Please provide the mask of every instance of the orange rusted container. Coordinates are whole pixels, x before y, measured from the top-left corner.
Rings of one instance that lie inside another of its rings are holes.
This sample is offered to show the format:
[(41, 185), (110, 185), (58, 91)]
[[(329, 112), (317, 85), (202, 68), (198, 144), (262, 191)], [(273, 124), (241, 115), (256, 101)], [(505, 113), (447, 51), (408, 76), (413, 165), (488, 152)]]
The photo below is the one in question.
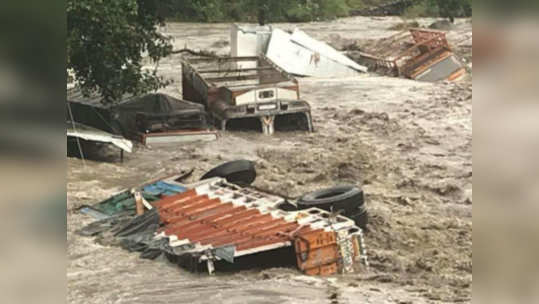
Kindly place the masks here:
[(302, 234), (297, 237), (294, 244), (295, 246), (298, 268), (308, 275), (329, 275), (337, 273), (339, 270), (339, 265), (340, 257), (336, 233), (332, 231), (329, 232), (317, 230), (312, 232)]

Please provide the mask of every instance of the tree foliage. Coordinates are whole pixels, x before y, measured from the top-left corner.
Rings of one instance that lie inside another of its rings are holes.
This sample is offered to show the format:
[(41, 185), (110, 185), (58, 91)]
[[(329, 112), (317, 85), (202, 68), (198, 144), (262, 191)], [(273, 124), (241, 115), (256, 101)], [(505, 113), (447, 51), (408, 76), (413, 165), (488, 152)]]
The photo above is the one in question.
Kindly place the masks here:
[[(179, 0), (171, 0), (171, 6), (166, 9), (167, 17), (180, 21), (215, 22), (237, 21), (252, 22), (257, 22), (261, 14), (265, 22), (300, 22), (333, 19), (337, 17), (347, 16), (350, 10), (363, 9), (393, 1), (389, 0), (269, 0), (193, 0), (189, 1)], [(452, 17), (471, 16), (471, 0), (416, 0), (410, 11), (422, 16), (436, 16)]]
[(172, 0), (172, 4), (168, 12), (168, 16), (177, 20), (186, 21), (220, 22), (227, 21), (238, 21), (257, 22), (261, 14), (263, 14), (267, 22), (275, 22), (290, 21), (294, 22), (330, 19), (347, 15), (349, 9), (348, 2), (356, 2), (360, 0), (273, 0), (269, 1), (265, 0), (194, 0), (190, 1), (176, 0)]
[(451, 19), (457, 17), (468, 17), (472, 16), (472, 0), (417, 0), (413, 6), (409, 7), (406, 11), (405, 16), (410, 18), (421, 17), (438, 17), (449, 18)]
[(431, 6), (437, 8), (438, 14), (441, 17), (448, 18), (468, 16), (471, 16), (472, 12), (472, 4), (471, 0), (430, 0)]
[(165, 21), (158, 13), (158, 6), (163, 0), (67, 0), (67, 68), (74, 71), (76, 79), (85, 93), (96, 91), (102, 95), (105, 102), (112, 102), (119, 99), (123, 94), (137, 94), (156, 89), (163, 85), (164, 81), (156, 75), (156, 70), (143, 70), (143, 54), (148, 56), (150, 60), (156, 62), (161, 58), (168, 55), (172, 49), (168, 39), (158, 33), (157, 26)]

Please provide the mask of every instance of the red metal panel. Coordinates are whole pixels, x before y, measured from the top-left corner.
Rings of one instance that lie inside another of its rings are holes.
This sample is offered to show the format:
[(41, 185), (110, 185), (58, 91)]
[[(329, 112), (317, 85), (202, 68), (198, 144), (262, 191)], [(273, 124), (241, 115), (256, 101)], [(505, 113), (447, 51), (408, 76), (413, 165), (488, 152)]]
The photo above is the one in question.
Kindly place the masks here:
[(240, 213), (223, 219), (216, 222), (216, 224), (223, 225), (223, 227), (228, 227), (227, 225), (231, 223), (237, 222), (238, 220), (247, 219), (252, 216), (260, 214), (259, 210), (255, 209), (246, 209), (245, 212)]
[[(202, 221), (193, 222), (183, 225), (174, 227), (171, 234), (177, 235), (178, 237), (187, 238), (187, 237), (194, 240), (194, 238), (201, 237), (201, 235), (207, 235), (212, 233), (216, 233), (219, 231), (218, 226), (215, 221), (211, 221), (201, 220)], [(242, 212), (241, 210), (238, 212)]]
[(167, 222), (170, 226), (175, 225), (180, 226), (192, 221), (203, 220), (210, 221), (224, 215), (229, 214), (235, 209), (238, 210), (234, 212), (238, 212), (245, 209), (245, 207), (240, 207), (234, 208), (232, 203), (224, 203), (226, 204), (221, 204), (209, 209), (203, 210), (191, 214), (187, 220), (184, 214), (176, 215), (172, 216), (168, 218)]
[[(244, 228), (254, 224), (260, 224), (268, 221), (271, 219), (271, 215), (268, 214), (264, 215), (259, 214), (248, 218), (241, 219), (237, 221), (217, 228), (217, 233), (212, 233), (202, 236), (196, 240), (199, 241), (203, 244), (207, 244), (216, 241), (220, 240), (223, 235), (232, 234), (249, 229)], [(221, 233), (223, 230), (225, 233)]]
[(187, 199), (184, 199), (168, 206), (169, 207), (162, 211), (164, 212), (173, 214), (175, 213), (181, 211), (186, 208), (203, 202), (209, 200), (209, 197), (206, 195), (200, 195), (202, 196), (198, 196)]
[(213, 244), (220, 246), (227, 244), (235, 244), (240, 243), (249, 239), (260, 237), (258, 234), (260, 231), (264, 231), (264, 229), (273, 228), (278, 225), (283, 223), (285, 221), (278, 219), (262, 219), (262, 220), (248, 224), (238, 228), (231, 230), (229, 235), (223, 237), (219, 237), (210, 241)]
[(230, 217), (241, 212), (245, 212), (246, 207), (240, 207), (232, 208), (227, 204), (223, 206), (228, 207), (222, 211), (213, 213), (213, 215), (205, 217), (196, 217), (196, 221), (192, 221), (191, 219), (184, 216), (180, 216), (176, 217), (174, 221), (168, 226), (168, 230), (167, 234), (175, 235), (181, 231), (189, 231), (194, 227), (198, 228), (201, 224), (202, 225), (214, 224), (217, 220)]
[[(300, 225), (295, 222), (280, 225), (257, 233), (257, 239), (237, 244), (237, 250), (246, 250), (254, 248), (268, 245), (279, 242), (288, 241), (292, 237), (287, 234), (295, 231)], [(297, 231), (297, 233), (302, 233), (311, 232), (312, 230), (310, 227), (306, 226)]]
[(340, 256), (337, 241), (337, 234), (333, 231), (314, 231), (311, 232), (299, 234), (295, 241), (295, 246), (298, 268), (305, 272), (307, 274), (319, 274), (323, 275), (332, 274), (339, 270)]
[(166, 197), (158, 201), (152, 203), (154, 207), (158, 209), (161, 213), (161, 209), (164, 209), (173, 202), (187, 198), (197, 196), (196, 191), (192, 189), (185, 192), (179, 194)]
[(178, 208), (172, 211), (171, 212), (171, 213), (182, 214), (187, 216), (210, 209), (221, 204), (221, 201), (218, 199), (204, 199), (202, 200), (197, 202), (197, 203), (186, 206), (182, 208)]
[(192, 241), (199, 241), (214, 237), (221, 236), (229, 233), (229, 229), (231, 229), (245, 221), (255, 217), (260, 216), (259, 211), (255, 209), (251, 209), (221, 220), (212, 222), (205, 225), (201, 230), (192, 232), (186, 231), (180, 231), (177, 235), (179, 239), (184, 238), (188, 238)]

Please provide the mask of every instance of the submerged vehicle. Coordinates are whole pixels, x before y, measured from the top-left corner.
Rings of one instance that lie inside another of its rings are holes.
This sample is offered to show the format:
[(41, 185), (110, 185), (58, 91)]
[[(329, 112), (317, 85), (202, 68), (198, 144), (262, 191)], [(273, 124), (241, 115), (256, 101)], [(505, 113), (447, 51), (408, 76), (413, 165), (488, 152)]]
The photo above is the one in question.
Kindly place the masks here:
[(128, 138), (139, 139), (141, 134), (179, 130), (207, 129), (206, 113), (200, 104), (178, 99), (161, 93), (155, 93), (138, 96), (126, 96), (114, 104), (107, 104), (103, 103), (100, 96), (96, 95), (85, 97), (78, 88), (68, 89), (67, 100), (71, 109), (74, 121), (88, 125), (110, 133), (122, 135)]
[(300, 97), (298, 81), (291, 75), (282, 70), (263, 55), (259, 56), (239, 57), (184, 57), (182, 64), (182, 80), (183, 98), (204, 105), (214, 124), (223, 130), (234, 129), (238, 126), (254, 126), (266, 134), (273, 134), (274, 130), (301, 130), (313, 132), (310, 104)]

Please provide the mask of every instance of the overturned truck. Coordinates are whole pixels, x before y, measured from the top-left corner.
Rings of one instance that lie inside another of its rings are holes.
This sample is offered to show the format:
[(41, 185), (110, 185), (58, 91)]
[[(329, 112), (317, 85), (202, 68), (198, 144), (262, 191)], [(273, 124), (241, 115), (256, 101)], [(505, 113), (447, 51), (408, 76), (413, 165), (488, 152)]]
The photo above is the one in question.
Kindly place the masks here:
[[(280, 206), (286, 203), (284, 198), (266, 193), (252, 188), (235, 185), (220, 177), (209, 178), (189, 185), (179, 183), (177, 175), (147, 184), (138, 189), (126, 190), (94, 206), (84, 206), (80, 211), (100, 219), (82, 229), (78, 233), (87, 236), (100, 235), (102, 241), (117, 244), (132, 252), (140, 252), (141, 258), (154, 259), (163, 254), (172, 262), (194, 272), (207, 271), (211, 274), (216, 270), (237, 270), (254, 267), (270, 267), (295, 265), (306, 275), (327, 275), (357, 272), (368, 265), (362, 229), (347, 217), (315, 207), (292, 211), (284, 211)], [(139, 216), (130, 217), (135, 208)]]
[(402, 76), (415, 80), (433, 82), (443, 80), (451, 81), (460, 79), (465, 76), (466, 72), (465, 68), (458, 58), (453, 52), (447, 40), (445, 33), (441, 31), (419, 28), (413, 28), (408, 31), (404, 31), (379, 41), (376, 46), (363, 52), (359, 52), (359, 62), (380, 73), (395, 76)]
[(200, 103), (204, 105), (217, 126), (224, 130), (249, 127), (260, 129), (266, 134), (271, 134), (276, 130), (302, 130), (311, 132), (313, 128), (309, 104), (300, 98), (299, 88), (297, 80), (289, 74), (279, 68), (263, 55), (250, 57), (184, 57), (182, 64), (182, 86), (184, 99)]

